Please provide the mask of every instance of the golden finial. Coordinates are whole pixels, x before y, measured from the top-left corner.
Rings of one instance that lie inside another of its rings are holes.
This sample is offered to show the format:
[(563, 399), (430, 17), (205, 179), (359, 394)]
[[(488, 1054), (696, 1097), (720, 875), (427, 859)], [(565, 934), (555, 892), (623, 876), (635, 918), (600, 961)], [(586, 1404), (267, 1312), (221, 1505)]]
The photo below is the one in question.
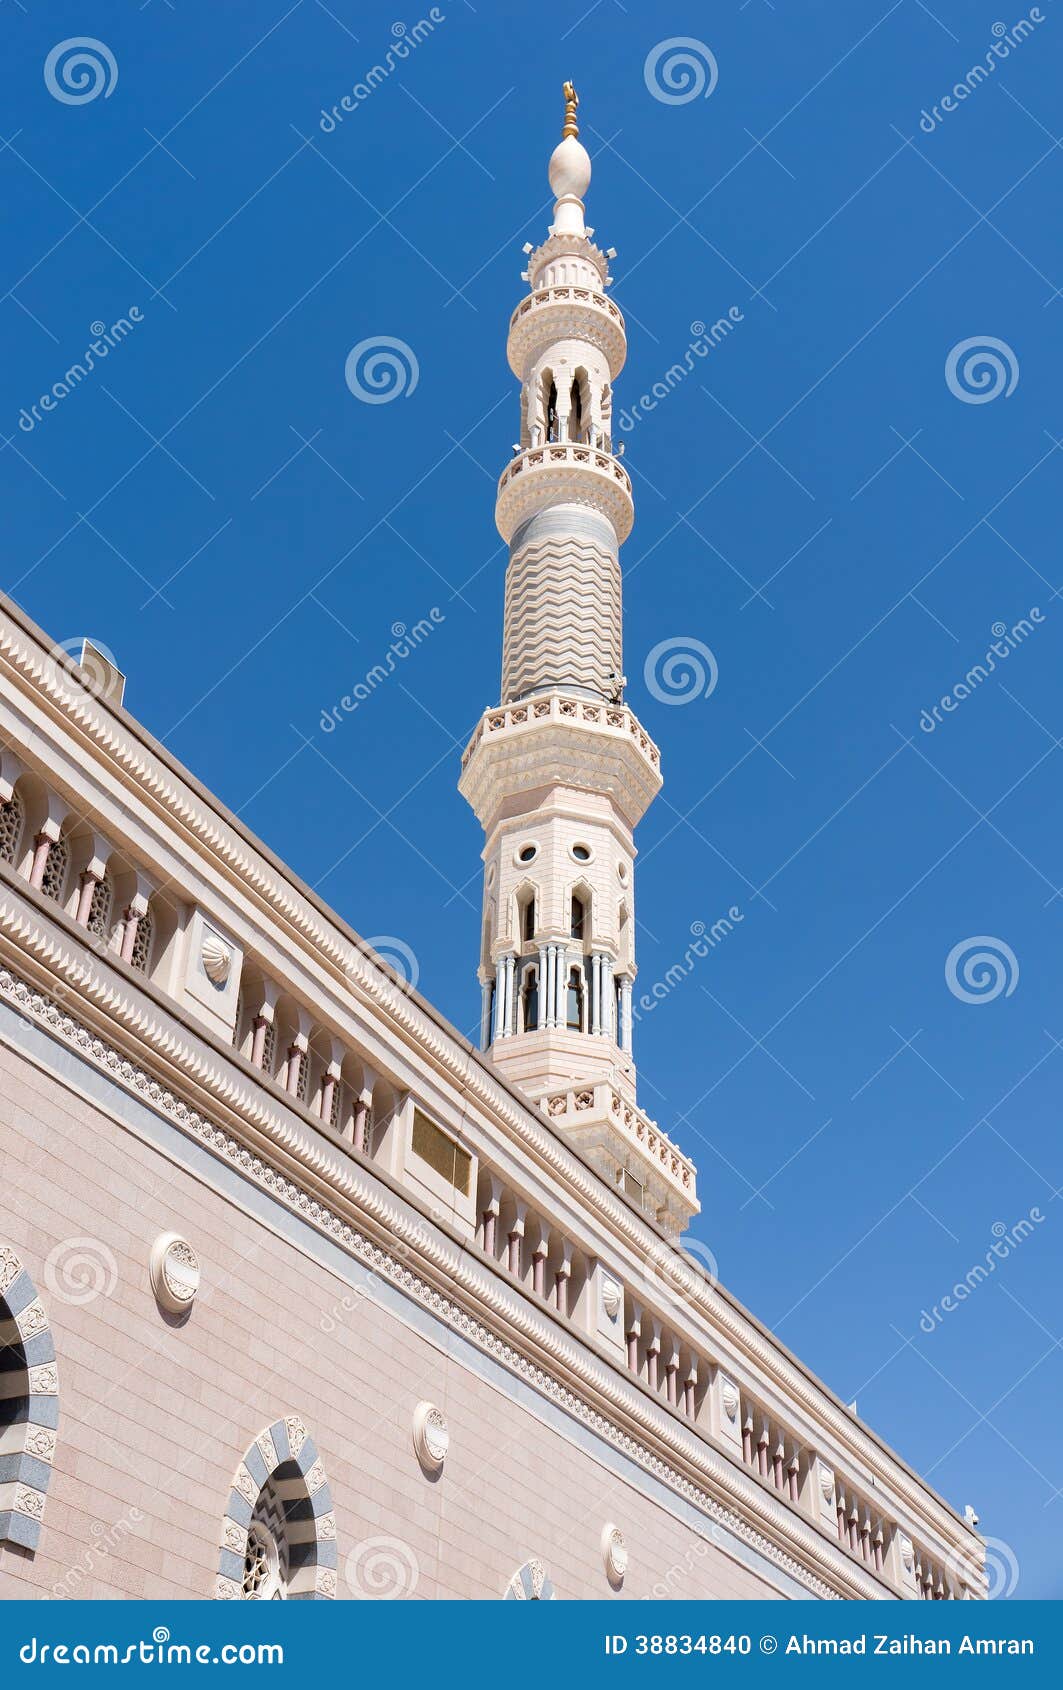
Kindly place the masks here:
[(566, 81), (563, 85), (563, 94), (565, 101), (565, 119), (561, 138), (578, 138), (579, 131), (576, 113), (579, 102), (578, 95), (571, 81)]

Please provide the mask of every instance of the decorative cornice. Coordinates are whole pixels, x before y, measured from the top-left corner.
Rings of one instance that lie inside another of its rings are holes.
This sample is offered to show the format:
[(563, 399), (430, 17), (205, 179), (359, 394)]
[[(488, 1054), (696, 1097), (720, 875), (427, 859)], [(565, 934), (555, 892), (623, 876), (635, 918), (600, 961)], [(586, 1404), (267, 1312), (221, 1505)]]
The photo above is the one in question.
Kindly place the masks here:
[(570, 339), (577, 339), (599, 348), (607, 360), (611, 380), (615, 381), (622, 369), (626, 358), (626, 338), (624, 320), (619, 308), (601, 292), (578, 285), (560, 285), (536, 290), (521, 302), (511, 316), (506, 355), (511, 369), (517, 379), (524, 380), (528, 364), (555, 343)]
[(517, 527), (535, 513), (562, 504), (584, 505), (598, 511), (610, 521), (621, 545), (627, 538), (633, 525), (634, 510), (631, 480), (617, 458), (595, 447), (568, 442), (528, 448), (512, 459), (499, 478), (495, 513), (496, 527), (508, 545)]

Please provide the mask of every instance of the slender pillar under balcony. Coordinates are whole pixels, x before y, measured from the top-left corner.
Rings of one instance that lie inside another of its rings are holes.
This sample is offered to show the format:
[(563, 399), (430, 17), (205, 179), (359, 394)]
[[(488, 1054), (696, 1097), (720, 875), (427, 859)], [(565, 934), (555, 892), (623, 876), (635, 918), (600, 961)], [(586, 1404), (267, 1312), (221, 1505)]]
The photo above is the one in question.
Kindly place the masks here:
[(91, 869), (86, 869), (81, 874), (78, 899), (75, 915), (76, 922), (83, 927), (87, 927), (97, 886), (101, 883), (103, 873), (97, 874)]
[(684, 1413), (693, 1421), (696, 1417), (696, 1391), (698, 1379), (698, 1371), (696, 1363), (692, 1363), (689, 1370), (683, 1386), (683, 1403)]

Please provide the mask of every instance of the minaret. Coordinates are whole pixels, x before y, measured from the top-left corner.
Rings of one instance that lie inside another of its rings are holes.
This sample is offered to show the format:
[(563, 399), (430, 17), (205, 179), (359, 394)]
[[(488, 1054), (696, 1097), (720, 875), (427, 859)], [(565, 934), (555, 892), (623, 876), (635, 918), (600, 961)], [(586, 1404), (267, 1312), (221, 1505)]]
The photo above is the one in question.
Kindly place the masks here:
[(480, 967), (483, 1046), (500, 1069), (594, 1157), (607, 1177), (624, 1184), (674, 1232), (697, 1210), (693, 1168), (636, 1106), (632, 1047), (632, 992), (634, 977), (634, 829), (661, 785), (658, 751), (623, 701), (621, 578), (618, 553), (634, 522), (631, 483), (612, 440), (612, 387), (627, 356), (624, 319), (607, 295), (611, 250), (598, 249), (583, 219), (592, 161), (578, 138), (577, 94), (566, 82), (563, 137), (549, 161), (549, 180), (557, 201), (547, 239), (527, 256), (528, 293), (510, 317), (508, 364), (521, 385), (520, 443), (499, 481), (495, 522), (509, 549), (504, 615), (501, 705), (485, 712), (464, 755), (459, 788), (478, 816), (486, 836)]

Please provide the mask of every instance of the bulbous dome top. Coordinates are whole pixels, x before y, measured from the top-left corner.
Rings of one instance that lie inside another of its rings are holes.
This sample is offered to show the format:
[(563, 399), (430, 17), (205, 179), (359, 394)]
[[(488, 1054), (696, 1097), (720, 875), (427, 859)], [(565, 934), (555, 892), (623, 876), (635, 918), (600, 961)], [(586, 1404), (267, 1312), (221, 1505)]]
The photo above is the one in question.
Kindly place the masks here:
[(590, 157), (581, 142), (570, 134), (564, 138), (554, 150), (549, 163), (549, 183), (555, 197), (572, 196), (581, 199), (585, 196), (590, 183), (592, 169)]

